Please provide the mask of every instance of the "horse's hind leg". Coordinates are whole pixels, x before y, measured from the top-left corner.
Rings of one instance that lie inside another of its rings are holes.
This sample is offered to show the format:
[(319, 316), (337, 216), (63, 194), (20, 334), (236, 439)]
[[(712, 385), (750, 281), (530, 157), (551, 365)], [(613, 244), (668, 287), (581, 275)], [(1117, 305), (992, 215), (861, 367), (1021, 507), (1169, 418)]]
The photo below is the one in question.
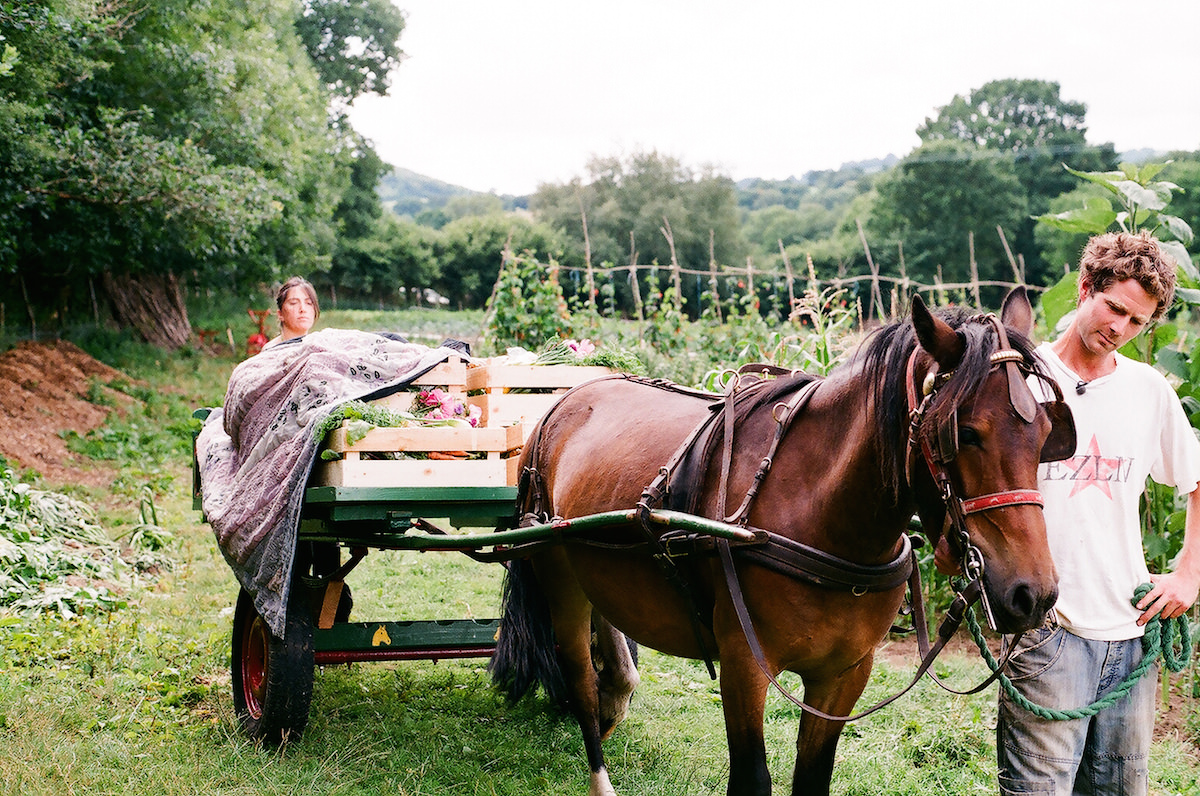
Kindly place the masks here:
[(557, 555), (551, 555), (534, 563), (538, 578), (547, 596), (558, 646), (558, 655), (567, 690), (569, 706), (580, 727), (590, 770), (589, 796), (618, 796), (610, 783), (603, 758), (600, 710), (599, 681), (592, 659), (592, 607), (567, 566)]
[(607, 738), (619, 723), (626, 717), (633, 692), (641, 681), (628, 639), (597, 612), (593, 612), (592, 620), (595, 642), (596, 668), (598, 676), (600, 729), (602, 738)]

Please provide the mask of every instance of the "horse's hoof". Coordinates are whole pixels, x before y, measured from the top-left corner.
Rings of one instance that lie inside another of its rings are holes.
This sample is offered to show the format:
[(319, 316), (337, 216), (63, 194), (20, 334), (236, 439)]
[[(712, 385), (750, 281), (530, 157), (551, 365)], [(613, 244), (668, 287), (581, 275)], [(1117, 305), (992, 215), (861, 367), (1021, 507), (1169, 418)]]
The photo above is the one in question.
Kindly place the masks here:
[(601, 768), (600, 770), (592, 773), (590, 779), (589, 796), (617, 796), (616, 792), (613, 788), (610, 782), (605, 768)]

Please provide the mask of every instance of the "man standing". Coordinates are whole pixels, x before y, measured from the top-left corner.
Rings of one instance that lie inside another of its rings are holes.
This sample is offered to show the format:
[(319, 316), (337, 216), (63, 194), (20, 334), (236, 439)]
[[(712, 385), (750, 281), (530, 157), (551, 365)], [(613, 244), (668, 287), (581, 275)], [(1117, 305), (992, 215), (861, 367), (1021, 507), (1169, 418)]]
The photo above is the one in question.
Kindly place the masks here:
[[(1144, 625), (1156, 614), (1168, 619), (1181, 615), (1197, 600), (1200, 576), (1200, 445), (1170, 384), (1153, 368), (1116, 352), (1167, 310), (1173, 298), (1176, 266), (1149, 234), (1106, 233), (1090, 240), (1081, 259), (1076, 312), (1063, 336), (1037, 350), (1063, 391), (1077, 426), (1078, 447), (1074, 458), (1042, 464), (1039, 475), (1050, 547), (1059, 576), (1060, 596), (1044, 627), (1023, 635), (1007, 672), (1016, 688), (1033, 703), (1060, 711), (1087, 706), (1117, 686), (1141, 660)], [(1092, 717), (1064, 721), (1046, 720), (1027, 712), (1001, 689), (997, 731), (998, 776), (1001, 794), (1147, 794), (1148, 754), (1152, 738), (1156, 691), (1156, 665), (1121, 699)], [(1188, 495), (1185, 539), (1173, 573), (1150, 575), (1140, 540), (1139, 501), (1147, 476)], [(1131, 602), (1137, 586), (1150, 581), (1153, 589), (1133, 606)]]

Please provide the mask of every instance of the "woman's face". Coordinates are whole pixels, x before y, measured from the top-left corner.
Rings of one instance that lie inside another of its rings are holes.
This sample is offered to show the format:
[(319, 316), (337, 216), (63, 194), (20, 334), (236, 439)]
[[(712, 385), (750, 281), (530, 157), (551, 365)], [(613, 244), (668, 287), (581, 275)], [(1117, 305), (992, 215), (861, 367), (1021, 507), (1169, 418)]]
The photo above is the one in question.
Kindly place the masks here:
[(315, 322), (316, 316), (316, 307), (304, 286), (296, 286), (289, 289), (278, 312), (281, 328), (281, 338), (286, 340), (307, 334)]

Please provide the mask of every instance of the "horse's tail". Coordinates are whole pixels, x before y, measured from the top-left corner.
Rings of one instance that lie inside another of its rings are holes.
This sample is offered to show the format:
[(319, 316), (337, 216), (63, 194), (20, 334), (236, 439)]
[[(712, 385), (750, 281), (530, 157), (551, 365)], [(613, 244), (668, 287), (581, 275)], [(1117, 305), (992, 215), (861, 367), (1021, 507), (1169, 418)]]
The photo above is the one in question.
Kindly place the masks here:
[(567, 686), (556, 652), (556, 643), (547, 599), (536, 578), (531, 562), (527, 559), (516, 559), (508, 563), (502, 594), (502, 614), (496, 649), (488, 667), (495, 684), (508, 695), (510, 701), (517, 701), (539, 683), (549, 698), (558, 704), (565, 705), (567, 700)]

